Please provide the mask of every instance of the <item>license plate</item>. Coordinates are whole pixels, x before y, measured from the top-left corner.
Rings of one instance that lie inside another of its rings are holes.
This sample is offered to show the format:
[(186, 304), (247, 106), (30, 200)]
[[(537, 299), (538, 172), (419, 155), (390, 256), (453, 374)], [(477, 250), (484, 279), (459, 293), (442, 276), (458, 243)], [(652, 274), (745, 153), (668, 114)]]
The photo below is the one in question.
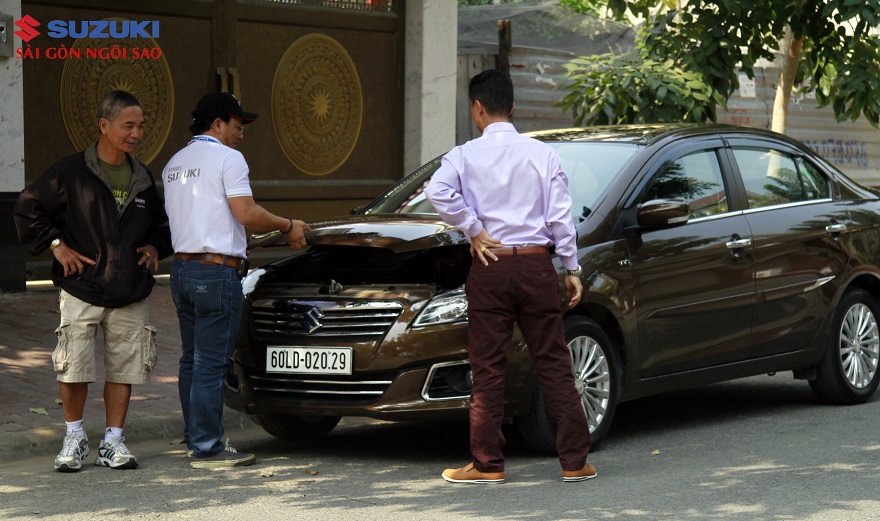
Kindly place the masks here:
[(317, 374), (325, 374), (348, 375), (352, 374), (353, 359), (352, 348), (348, 347), (304, 347), (270, 346), (267, 348), (266, 367), (266, 373)]

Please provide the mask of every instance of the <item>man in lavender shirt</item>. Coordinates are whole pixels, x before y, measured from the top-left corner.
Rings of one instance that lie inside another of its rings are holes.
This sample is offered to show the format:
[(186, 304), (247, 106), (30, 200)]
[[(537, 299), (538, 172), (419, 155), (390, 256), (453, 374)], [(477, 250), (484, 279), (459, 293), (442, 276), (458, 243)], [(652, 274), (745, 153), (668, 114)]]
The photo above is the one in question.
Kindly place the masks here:
[(523, 333), (557, 428), (557, 448), (565, 482), (583, 481), (596, 476), (596, 469), (586, 462), (590, 446), (589, 427), (575, 385), (563, 331), (563, 320), (556, 273), (547, 248), (553, 245), (566, 270), (565, 284), (568, 307), (578, 305), (582, 290), (568, 183), (555, 150), (545, 144), (519, 134), (509, 120), (513, 110), (513, 87), (509, 78), (497, 70), (487, 70), (469, 80), (471, 116), (482, 136), (446, 153), (425, 192), (445, 222), (455, 226), (471, 237), (471, 253), (474, 258), (467, 283), (470, 359), (474, 382), (470, 405), (470, 446), (473, 462), (460, 469), (446, 469), (442, 475), (446, 481), (460, 483), (503, 483), (505, 462), (502, 450), (505, 442), (502, 432), (506, 352), (511, 344), (514, 320)]

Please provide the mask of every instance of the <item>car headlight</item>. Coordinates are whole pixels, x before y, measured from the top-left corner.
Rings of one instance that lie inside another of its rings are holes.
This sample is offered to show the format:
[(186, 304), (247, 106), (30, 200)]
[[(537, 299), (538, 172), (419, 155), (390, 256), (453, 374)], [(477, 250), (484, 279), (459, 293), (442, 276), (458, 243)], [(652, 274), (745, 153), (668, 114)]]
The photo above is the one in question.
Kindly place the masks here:
[(463, 286), (455, 290), (448, 292), (433, 298), (417, 317), (413, 324), (413, 327), (421, 327), (448, 323), (463, 322), (467, 321), (467, 315), (468, 301)]

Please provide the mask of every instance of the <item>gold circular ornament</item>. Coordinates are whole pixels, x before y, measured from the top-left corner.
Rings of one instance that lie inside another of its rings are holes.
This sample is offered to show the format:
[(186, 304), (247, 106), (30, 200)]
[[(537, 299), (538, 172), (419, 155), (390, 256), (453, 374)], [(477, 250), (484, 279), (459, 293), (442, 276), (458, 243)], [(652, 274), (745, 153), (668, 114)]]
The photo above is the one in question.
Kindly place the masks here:
[(311, 34), (299, 38), (288, 49), (277, 66), (272, 89), (272, 114), (276, 136), (285, 155), (296, 168), (309, 175), (320, 176), (334, 172), (348, 159), (357, 143), (361, 127), (363, 110), (361, 86), (354, 62), (341, 44), (331, 37), (320, 34)]
[[(70, 48), (79, 50), (79, 58), (69, 57), (65, 61), (62, 73), (60, 90), (62, 118), (69, 137), (77, 150), (82, 150), (93, 144), (99, 137), (97, 106), (106, 93), (115, 90), (121, 90), (131, 93), (139, 99), (145, 120), (145, 133), (133, 153), (141, 162), (148, 164), (159, 154), (170, 132), (174, 108), (174, 95), (170, 69), (158, 43), (152, 38), (86, 38), (78, 38)], [(104, 20), (125, 21), (119, 18), (108, 18)]]

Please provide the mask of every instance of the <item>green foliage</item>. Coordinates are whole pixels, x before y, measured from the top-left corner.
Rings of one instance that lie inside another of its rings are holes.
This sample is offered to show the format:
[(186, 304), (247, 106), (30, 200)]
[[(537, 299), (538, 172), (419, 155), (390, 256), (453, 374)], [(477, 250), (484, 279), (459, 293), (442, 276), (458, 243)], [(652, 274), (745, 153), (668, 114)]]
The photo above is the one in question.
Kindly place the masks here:
[[(565, 8), (575, 12), (595, 16), (599, 16), (604, 1), (600, 0), (559, 0), (560, 5)], [(622, 15), (615, 17), (618, 21), (625, 21), (625, 16)]]
[(560, 5), (572, 11), (580, 13), (595, 15), (599, 15), (599, 9), (595, 2), (587, 0), (560, 0)]
[[(670, 0), (607, 0), (609, 9), (617, 16), (630, 12), (649, 21), (640, 31), (637, 42), (641, 59), (650, 62), (670, 62), (704, 81), (722, 105), (738, 87), (737, 73), (741, 70), (750, 77), (754, 77), (754, 66), (759, 59), (774, 60), (774, 53), (788, 26), (796, 39), (803, 38), (803, 53), (796, 75), (796, 83), (814, 91), (820, 107), (831, 104), (839, 120), (856, 120), (861, 114), (876, 127), (880, 116), (880, 40), (868, 31), (880, 25), (880, 3), (876, 0), (681, 0), (682, 8), (676, 11)], [(603, 90), (601, 84), (593, 86), (581, 78), (572, 87), (599, 92)], [(628, 74), (639, 68), (630, 64), (629, 68), (607, 67), (616, 74)], [(681, 105), (682, 116), (688, 112), (688, 105)]]
[(528, 0), (463, 0), (458, 0), (458, 6), (478, 6), (499, 4), (518, 3), (523, 2)]
[[(876, 0), (680, 0), (682, 7), (677, 11), (674, 0), (607, 0), (608, 9), (617, 17), (630, 13), (647, 21), (640, 30), (637, 40), (639, 58), (596, 58), (589, 71), (583, 58), (573, 61), (571, 91), (559, 104), (572, 110), (578, 124), (595, 124), (603, 119), (594, 108), (599, 104), (608, 107), (618, 120), (635, 123), (652, 121), (653, 111), (644, 112), (645, 98), (653, 96), (665, 107), (660, 91), (642, 91), (632, 97), (643, 104), (628, 111), (619, 106), (625, 94), (617, 91), (625, 82), (624, 75), (633, 75), (628, 84), (643, 80), (658, 63), (675, 63), (675, 70), (687, 71), (693, 81), (702, 82), (712, 94), (708, 100), (694, 99), (691, 104), (675, 101), (663, 111), (664, 118), (693, 121), (696, 113), (714, 120), (715, 103), (723, 106), (739, 85), (737, 73), (741, 71), (753, 79), (755, 64), (762, 59), (772, 61), (787, 26), (791, 28), (795, 39), (803, 38), (802, 56), (794, 81), (805, 91), (815, 91), (819, 106), (831, 105), (839, 121), (854, 120), (863, 115), (876, 128), (880, 117), (880, 39), (869, 30), (880, 26), (880, 3)], [(666, 81), (671, 81), (678, 73), (669, 72)], [(605, 96), (604, 100), (588, 100), (590, 96)], [(605, 75), (589, 73), (592, 69), (605, 71)], [(630, 119), (620, 119), (620, 114), (629, 114)], [(680, 110), (677, 119), (674, 113), (676, 107)], [(615, 102), (610, 104), (612, 91)]]
[(568, 86), (569, 92), (558, 105), (571, 110), (576, 125), (592, 125), (649, 122), (674, 122), (678, 121), (701, 122), (716, 119), (716, 105), (720, 100), (699, 74), (683, 70), (671, 61), (660, 62), (635, 56), (616, 57), (612, 55), (577, 58), (565, 66), (573, 83)]
[[(804, 22), (804, 33), (808, 36), (804, 46), (803, 57), (797, 76), (809, 81), (806, 91), (813, 91), (821, 107), (831, 104), (839, 121), (854, 120), (862, 115), (877, 128), (880, 117), (880, 38), (869, 33), (869, 29), (880, 27), (880, 2), (868, 0), (840, 0), (834, 2), (836, 10), (826, 9), (813, 15), (828, 15), (818, 20), (808, 17)], [(833, 23), (848, 25), (853, 30), (848, 34)]]
[(630, 22), (624, 11), (612, 12), (604, 9), (608, 0), (559, 0), (559, 4), (566, 9), (579, 13), (585, 14), (598, 17), (610, 18), (618, 22), (626, 23)]

